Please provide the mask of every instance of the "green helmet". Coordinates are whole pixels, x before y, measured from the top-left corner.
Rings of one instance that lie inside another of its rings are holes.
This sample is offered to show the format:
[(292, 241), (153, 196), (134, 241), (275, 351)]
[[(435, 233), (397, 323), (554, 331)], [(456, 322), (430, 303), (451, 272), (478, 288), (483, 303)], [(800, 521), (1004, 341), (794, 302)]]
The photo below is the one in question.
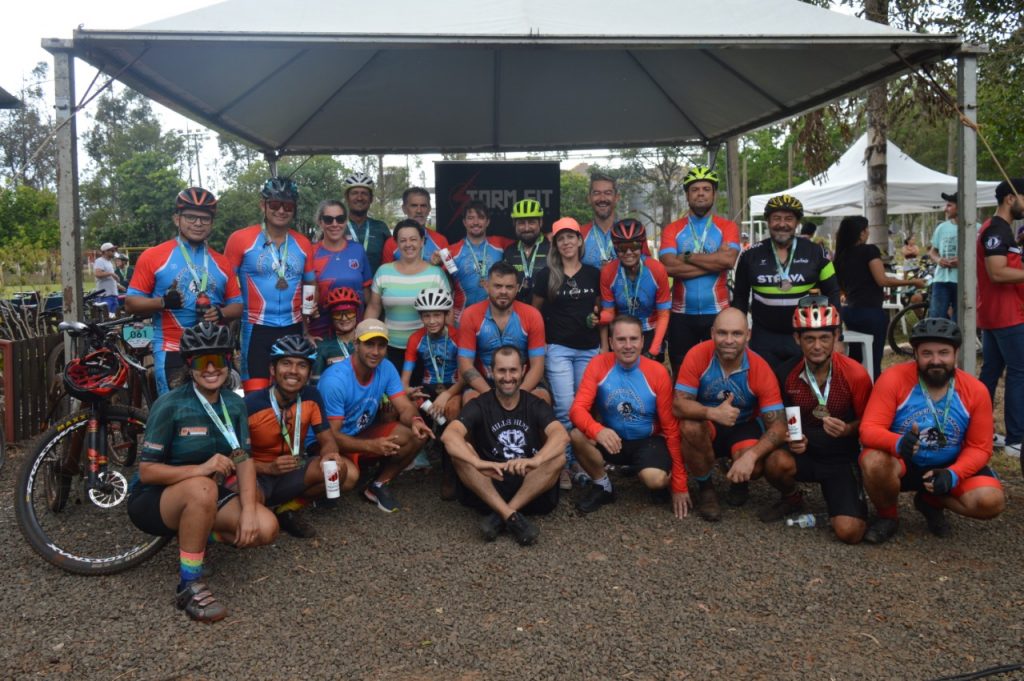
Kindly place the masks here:
[(782, 194), (770, 198), (766, 204), (764, 210), (764, 215), (766, 219), (774, 212), (785, 211), (793, 212), (798, 220), (803, 217), (804, 209), (802, 203), (796, 198), (787, 194)]
[(709, 182), (717, 189), (719, 182), (719, 176), (714, 170), (706, 166), (693, 166), (687, 173), (683, 181), (684, 191), (692, 184), (699, 181), (705, 181)]
[(543, 209), (538, 201), (531, 199), (524, 199), (515, 203), (512, 208), (511, 215), (511, 219), (530, 218), (540, 218), (544, 216)]

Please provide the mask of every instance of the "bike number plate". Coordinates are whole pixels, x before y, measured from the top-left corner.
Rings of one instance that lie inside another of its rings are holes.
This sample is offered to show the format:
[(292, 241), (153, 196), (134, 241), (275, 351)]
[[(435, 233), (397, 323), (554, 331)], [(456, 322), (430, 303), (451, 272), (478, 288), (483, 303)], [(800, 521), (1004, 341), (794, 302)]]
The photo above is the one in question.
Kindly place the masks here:
[(152, 325), (148, 324), (134, 325), (127, 325), (122, 328), (122, 337), (132, 348), (144, 348), (148, 347), (152, 344), (154, 333)]

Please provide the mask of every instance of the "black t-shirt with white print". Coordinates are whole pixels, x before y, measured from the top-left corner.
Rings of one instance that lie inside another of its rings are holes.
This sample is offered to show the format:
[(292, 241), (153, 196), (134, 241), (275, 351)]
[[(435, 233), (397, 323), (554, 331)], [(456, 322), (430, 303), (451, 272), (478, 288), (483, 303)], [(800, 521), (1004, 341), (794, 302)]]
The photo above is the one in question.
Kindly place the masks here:
[(498, 400), (495, 391), (491, 390), (473, 400), (463, 407), (459, 419), (469, 432), (467, 438), (483, 460), (502, 463), (514, 458), (531, 458), (544, 446), (544, 430), (556, 419), (550, 405), (529, 393), (521, 390), (518, 405), (512, 410), (505, 410)]

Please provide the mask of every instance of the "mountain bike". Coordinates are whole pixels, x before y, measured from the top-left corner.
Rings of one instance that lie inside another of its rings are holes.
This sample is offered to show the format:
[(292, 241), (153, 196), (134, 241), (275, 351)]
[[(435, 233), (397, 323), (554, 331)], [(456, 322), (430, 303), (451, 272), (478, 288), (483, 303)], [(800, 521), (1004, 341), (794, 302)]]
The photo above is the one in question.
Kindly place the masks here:
[(131, 523), (126, 510), (129, 483), (134, 474), (145, 428), (146, 412), (136, 407), (112, 404), (114, 394), (129, 387), (131, 379), (147, 385), (146, 370), (128, 351), (120, 329), (126, 324), (142, 321), (134, 316), (99, 322), (61, 322), (59, 330), (87, 342), (88, 351), (65, 365), (62, 379), (69, 394), (81, 402), (81, 409), (51, 426), (31, 446), (18, 477), (15, 503), (16, 517), (20, 530), (33, 549), (47, 562), (75, 574), (113, 574), (138, 564), (156, 554), (169, 539), (145, 534)]

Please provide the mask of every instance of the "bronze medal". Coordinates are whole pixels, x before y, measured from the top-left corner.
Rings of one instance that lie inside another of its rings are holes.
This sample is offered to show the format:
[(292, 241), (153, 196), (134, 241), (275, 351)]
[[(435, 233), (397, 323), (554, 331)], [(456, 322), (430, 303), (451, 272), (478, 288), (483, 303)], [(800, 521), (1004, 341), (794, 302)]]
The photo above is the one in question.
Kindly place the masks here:
[(826, 417), (830, 416), (830, 413), (825, 405), (819, 405), (814, 408), (812, 412), (813, 416), (821, 420), (822, 420)]
[(280, 290), (284, 290), (288, 288), (288, 284), (285, 278), (281, 276), (279, 276), (276, 284), (276, 288)]
[(249, 458), (248, 454), (244, 449), (238, 448), (240, 449), (235, 449), (231, 452), (230, 457), (231, 459), (236, 465), (243, 462)]
[(779, 286), (780, 290), (784, 291), (788, 291), (793, 288), (793, 284), (790, 279), (786, 278), (781, 280)]

